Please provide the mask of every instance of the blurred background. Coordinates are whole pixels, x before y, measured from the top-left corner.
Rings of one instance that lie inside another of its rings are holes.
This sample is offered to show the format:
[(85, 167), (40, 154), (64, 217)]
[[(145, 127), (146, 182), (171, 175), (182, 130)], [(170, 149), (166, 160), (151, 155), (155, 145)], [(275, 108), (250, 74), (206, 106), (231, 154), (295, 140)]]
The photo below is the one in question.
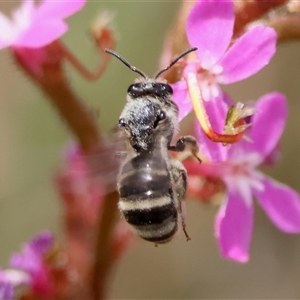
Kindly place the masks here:
[[(240, 264), (225, 260), (220, 256), (215, 238), (213, 225), (216, 208), (193, 201), (187, 201), (187, 225), (192, 241), (186, 243), (182, 235), (169, 244), (155, 248), (151, 243), (141, 242), (129, 250), (120, 262), (111, 281), (110, 299), (206, 299), (219, 298), (252, 299), (256, 298), (275, 299), (300, 298), (300, 235), (288, 235), (280, 232), (272, 225), (260, 208), (256, 205), (255, 224), (250, 263)], [(62, 238), (60, 201), (52, 184), (53, 175), (59, 168), (64, 147), (72, 138), (63, 123), (46, 100), (44, 96), (16, 66), (8, 50), (1, 50), (0, 55), (0, 264), (5, 269), (11, 253), (18, 250), (23, 242), (29, 239), (42, 229), (50, 229)], [(69, 19), (70, 30), (62, 39), (76, 55), (92, 69), (99, 59), (88, 35), (89, 25), (102, 10), (109, 10), (115, 14), (114, 22), (118, 35), (117, 51), (134, 65), (150, 75), (156, 72), (165, 35), (175, 16), (180, 3), (173, 1), (127, 1), (89, 1), (84, 9)], [(300, 192), (300, 132), (300, 42), (280, 45), (276, 55), (268, 67), (248, 80), (230, 86), (226, 89), (236, 101), (255, 100), (263, 94), (276, 90), (287, 95), (290, 109), (287, 127), (282, 139), (282, 158), (276, 166), (265, 170), (271, 176), (289, 185)], [(100, 111), (99, 123), (106, 131), (114, 126), (125, 103), (126, 90), (137, 75), (113, 58), (107, 71), (101, 79), (95, 83), (86, 82), (66, 64), (66, 71), (73, 87), (90, 108)], [(0, 2), (0, 10), (6, 14), (19, 5), (20, 1)]]

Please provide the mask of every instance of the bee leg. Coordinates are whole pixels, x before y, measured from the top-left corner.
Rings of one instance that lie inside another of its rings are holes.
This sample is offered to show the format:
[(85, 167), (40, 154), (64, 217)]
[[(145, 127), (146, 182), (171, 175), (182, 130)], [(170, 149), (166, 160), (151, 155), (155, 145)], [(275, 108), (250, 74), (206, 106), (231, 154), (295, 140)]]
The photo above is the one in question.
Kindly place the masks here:
[(186, 230), (185, 215), (185, 205), (184, 198), (186, 193), (187, 187), (187, 173), (184, 167), (180, 161), (173, 159), (171, 161), (171, 169), (174, 185), (174, 189), (176, 196), (176, 201), (177, 209), (180, 215), (181, 223), (182, 228), (187, 240), (187, 241), (191, 240)]
[(188, 234), (186, 230), (185, 215), (185, 209), (182, 207), (185, 207), (185, 202), (180, 202), (179, 209), (181, 220), (181, 225), (184, 233), (186, 237), (187, 241), (191, 240), (191, 239)]
[(189, 150), (196, 159), (201, 163), (202, 161), (197, 155), (199, 151), (198, 143), (197, 143), (196, 139), (192, 136), (187, 135), (180, 138), (177, 142), (175, 146), (171, 146), (171, 145), (168, 146), (168, 150), (177, 152), (181, 152)]

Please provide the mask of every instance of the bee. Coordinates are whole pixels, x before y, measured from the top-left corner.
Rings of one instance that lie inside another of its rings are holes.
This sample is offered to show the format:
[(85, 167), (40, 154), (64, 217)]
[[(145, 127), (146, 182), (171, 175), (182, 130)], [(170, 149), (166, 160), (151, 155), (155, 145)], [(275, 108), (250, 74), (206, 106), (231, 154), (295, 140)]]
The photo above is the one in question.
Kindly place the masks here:
[(170, 145), (178, 126), (178, 107), (172, 99), (173, 90), (171, 86), (159, 76), (173, 66), (183, 56), (198, 48), (190, 48), (171, 62), (169, 66), (158, 72), (154, 78), (150, 78), (118, 54), (106, 48), (106, 52), (116, 57), (133, 71), (141, 75), (127, 90), (127, 102), (119, 118), (118, 128), (126, 133), (126, 153), (122, 160), (117, 182), (117, 189), (120, 195), (118, 206), (125, 219), (131, 226), (134, 232), (144, 240), (160, 244), (170, 241), (178, 229), (178, 223), (181, 219), (181, 225), (187, 239), (190, 239), (187, 233), (182, 208), (182, 202), (185, 196), (187, 187), (187, 173), (182, 163), (171, 156), (169, 151), (181, 152), (188, 150), (201, 162), (197, 156), (198, 146), (195, 138), (191, 136), (182, 136), (175, 145)]

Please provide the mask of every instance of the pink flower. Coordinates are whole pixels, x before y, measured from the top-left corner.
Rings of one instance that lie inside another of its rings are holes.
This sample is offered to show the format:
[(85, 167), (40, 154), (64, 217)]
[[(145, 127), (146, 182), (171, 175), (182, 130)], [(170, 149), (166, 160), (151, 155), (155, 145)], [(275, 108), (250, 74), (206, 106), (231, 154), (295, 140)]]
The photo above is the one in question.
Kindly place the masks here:
[[(231, 45), (233, 33), (234, 19), (235, 21), (233, 1), (198, 0), (188, 17), (186, 25), (186, 32), (190, 46), (198, 48), (196, 52), (198, 60), (188, 61), (183, 74), (185, 79), (189, 72), (197, 74), (198, 83), (202, 94), (203, 99), (207, 101), (213, 98), (220, 97), (222, 93), (219, 84), (230, 84), (244, 79), (256, 73), (268, 64), (275, 52), (277, 35), (274, 29), (264, 26), (259, 26), (252, 28), (240, 37)], [(183, 80), (173, 85), (174, 95), (175, 102), (180, 106), (180, 119), (186, 116), (192, 109), (192, 104), (189, 98), (186, 82)]]
[(22, 285), (28, 285), (30, 282), (30, 276), (25, 272), (24, 271), (11, 269), (3, 270), (0, 269), (0, 300), (8, 300), (13, 299), (14, 294), (14, 290), (17, 286)]
[(0, 49), (7, 47), (39, 48), (51, 43), (63, 35), (68, 29), (68, 25), (63, 20), (81, 9), (85, 4), (86, 0), (62, 1), (42, 0), (36, 7), (33, 0), (24, 0), (20, 8), (14, 11), (12, 15), (12, 20), (8, 19), (4, 14), (0, 13)]
[(29, 242), (24, 245), (21, 253), (15, 253), (11, 258), (10, 263), (11, 267), (21, 269), (33, 275), (37, 274), (41, 268), (43, 262), (43, 258), (46, 253), (52, 248), (54, 242), (52, 234), (48, 231), (43, 231), (33, 239)]
[(44, 261), (45, 255), (50, 251), (53, 246), (53, 235), (48, 231), (43, 231), (29, 242), (24, 245), (22, 252), (13, 254), (10, 261), (10, 265), (12, 269), (2, 270), (0, 268), (0, 299), (12, 299), (15, 288), (21, 285), (31, 286), (35, 290), (45, 295), (49, 295), (51, 288), (48, 278), (48, 269)]
[[(203, 133), (199, 130), (199, 138), (204, 145), (202, 149), (207, 156), (218, 163), (187, 164), (188, 171), (193, 175), (209, 176), (219, 178), (227, 185), (227, 194), (216, 218), (215, 231), (221, 252), (224, 257), (241, 262), (248, 262), (251, 236), (252, 236), (254, 207), (252, 198), (255, 197), (275, 226), (287, 233), (300, 233), (300, 197), (298, 193), (289, 187), (270, 178), (260, 172), (256, 169), (274, 149), (277, 145), (285, 126), (287, 114), (287, 105), (285, 97), (278, 93), (271, 93), (259, 99), (255, 107), (256, 112), (252, 120), (253, 124), (249, 130), (248, 136), (253, 141), (242, 140), (236, 144), (225, 146), (207, 141)], [(220, 118), (216, 116), (214, 121), (217, 123)]]

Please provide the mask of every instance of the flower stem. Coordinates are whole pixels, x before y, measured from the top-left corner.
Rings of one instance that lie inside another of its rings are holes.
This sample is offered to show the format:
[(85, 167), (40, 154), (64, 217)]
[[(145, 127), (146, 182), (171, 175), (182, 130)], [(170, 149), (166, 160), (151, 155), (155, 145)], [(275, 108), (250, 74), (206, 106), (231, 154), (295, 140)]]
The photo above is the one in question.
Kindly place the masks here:
[(275, 8), (288, 2), (288, 0), (256, 0), (252, 1), (234, 1), (235, 7), (235, 13), (236, 17), (234, 27), (234, 36), (239, 36), (244, 30), (246, 25), (252, 22), (257, 20), (270, 11)]
[(276, 31), (278, 35), (278, 39), (277, 41), (278, 43), (294, 41), (299, 41), (300, 39), (300, 18), (298, 14), (297, 15), (293, 15), (279, 16), (278, 17), (267, 22), (266, 25), (274, 28)]
[(77, 138), (80, 145), (84, 152), (88, 153), (92, 150), (94, 146), (98, 144), (101, 138), (101, 134), (96, 122), (93, 116), (77, 97), (71, 90), (67, 85), (58, 83), (57, 85), (51, 85), (46, 84), (42, 86), (43, 91), (48, 95), (51, 102), (57, 110), (63, 119), (67, 124), (71, 131)]
[[(69, 86), (67, 78), (64, 71), (63, 64), (66, 52), (64, 47), (57, 41), (40, 49), (23, 49), (25, 48), (14, 49), (14, 55), (17, 62), (22, 68), (47, 96), (47, 98), (65, 122), (78, 141), (82, 150), (87, 156), (92, 153), (98, 147), (106, 147), (102, 134), (95, 119), (84, 104)], [(107, 285), (108, 275), (111, 269), (114, 258), (113, 253), (111, 250), (113, 242), (113, 231), (116, 225), (118, 212), (117, 207), (118, 193), (115, 191), (105, 196), (99, 218), (99, 223), (96, 229), (97, 233), (97, 245), (95, 251), (89, 255), (95, 257), (95, 263), (90, 271), (91, 276), (90, 279), (91, 282), (89, 294), (92, 294), (94, 299), (103, 299)], [(99, 69), (98, 74), (102, 72), (108, 61)], [(41, 57), (41, 60), (33, 61), (32, 58)], [(72, 287), (76, 290), (81, 288), (81, 285)], [(36, 61), (38, 65), (31, 63)], [(67, 250), (72, 252), (72, 249)]]
[(98, 233), (96, 239), (96, 253), (94, 266), (94, 270), (92, 270), (92, 282), (91, 280), (92, 299), (95, 300), (104, 299), (106, 291), (105, 290), (107, 287), (107, 282), (109, 273), (115, 260), (114, 253), (112, 250), (112, 242), (113, 230), (117, 221), (118, 214), (118, 210), (116, 209), (119, 196), (116, 190), (111, 193), (106, 195), (104, 200), (104, 204), (101, 208), (101, 214), (98, 229)]
[[(76, 137), (80, 145), (84, 152), (89, 152), (101, 140), (101, 134), (96, 121), (93, 116), (77, 96), (73, 92), (70, 87), (63, 68), (63, 61), (64, 56), (62, 52), (63, 48), (59, 41), (56, 41), (42, 48), (36, 49), (23, 48), (14, 50), (14, 56), (18, 64), (23, 69), (48, 97), (47, 98), (56, 109), (71, 131)], [(45, 58), (40, 63), (39, 61), (38, 70), (32, 67), (30, 58), (40, 56)]]

